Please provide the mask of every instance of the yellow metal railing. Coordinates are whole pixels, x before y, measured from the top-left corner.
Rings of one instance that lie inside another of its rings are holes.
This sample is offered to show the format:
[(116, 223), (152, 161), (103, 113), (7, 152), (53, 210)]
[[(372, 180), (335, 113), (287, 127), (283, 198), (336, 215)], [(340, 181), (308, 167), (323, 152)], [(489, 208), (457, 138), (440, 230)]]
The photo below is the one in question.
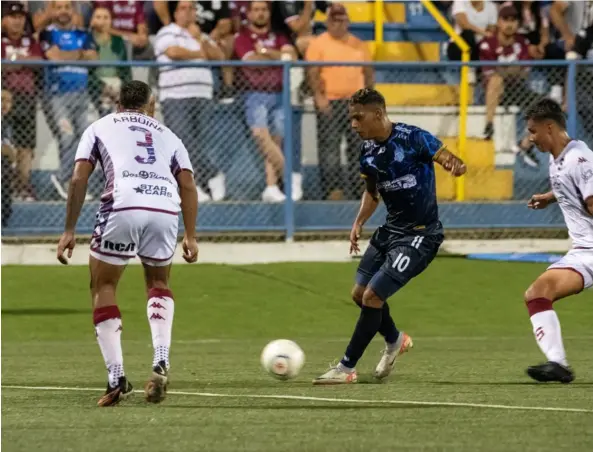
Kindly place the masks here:
[[(461, 76), (459, 90), (459, 119), (458, 142), (458, 152), (460, 158), (466, 160), (467, 128), (467, 121), (469, 98), (469, 82), (468, 78), (469, 72), (469, 67), (464, 64), (461, 69)], [(467, 64), (470, 60), (470, 49), (466, 42), (457, 34), (451, 25), (430, 0), (420, 0), (423, 5), (461, 50), (462, 54), (462, 62)], [(456, 179), (456, 201), (465, 201), (465, 177), (463, 176)]]

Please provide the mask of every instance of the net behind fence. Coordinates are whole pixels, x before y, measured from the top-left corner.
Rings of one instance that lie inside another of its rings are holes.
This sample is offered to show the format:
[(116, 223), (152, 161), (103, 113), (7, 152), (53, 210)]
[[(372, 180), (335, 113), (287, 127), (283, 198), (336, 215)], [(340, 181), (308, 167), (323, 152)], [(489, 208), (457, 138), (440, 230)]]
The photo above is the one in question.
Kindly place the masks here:
[[(3, 60), (2, 83), (2, 201), (2, 237), (52, 236), (61, 232), (65, 213), (65, 200), (79, 138), (89, 123), (115, 110), (121, 84), (134, 78), (151, 83), (157, 98), (156, 116), (185, 142), (195, 168), (201, 204), (199, 227), (204, 234), (249, 233), (252, 240), (265, 240), (268, 233), (283, 235), (348, 230), (356, 213), (362, 188), (359, 170), (360, 137), (352, 130), (348, 113), (348, 99), (358, 84), (376, 87), (385, 97), (389, 119), (422, 127), (439, 137), (453, 152), (460, 153), (460, 67), (454, 63), (432, 64), (379, 63), (364, 66), (346, 65), (319, 66), (314, 64), (282, 62), (267, 66), (229, 62), (197, 66), (150, 63), (134, 66), (126, 63), (116, 66), (74, 66), (53, 63), (18, 65)], [(563, 229), (562, 217), (556, 207), (539, 213), (525, 209), (525, 201), (534, 193), (548, 191), (547, 157), (530, 146), (522, 113), (529, 104), (544, 96), (554, 96), (565, 105), (571, 134), (585, 141), (593, 141), (593, 65), (574, 62), (555, 65), (473, 65), (470, 69), (469, 104), (467, 108), (466, 146), (462, 153), (470, 170), (460, 185), (438, 166), (437, 170), (437, 192), (444, 224), (449, 229), (476, 229), (505, 230), (511, 237), (518, 228), (529, 228), (533, 237), (542, 229)], [(78, 230), (83, 234), (90, 234), (103, 185), (101, 170), (94, 172)], [(385, 216), (381, 208), (370, 223), (379, 224)], [(149, 170), (140, 176), (150, 178)]]

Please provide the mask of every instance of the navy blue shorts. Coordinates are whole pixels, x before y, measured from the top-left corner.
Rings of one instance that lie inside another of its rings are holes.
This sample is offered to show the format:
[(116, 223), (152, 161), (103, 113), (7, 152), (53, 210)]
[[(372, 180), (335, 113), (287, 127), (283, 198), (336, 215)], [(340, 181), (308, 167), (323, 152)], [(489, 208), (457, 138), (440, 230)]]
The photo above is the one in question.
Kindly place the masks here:
[(356, 284), (363, 286), (370, 286), (377, 296), (385, 301), (405, 285), (409, 281), (427, 268), (437, 254), (438, 250), (444, 239), (443, 234), (401, 236), (401, 234), (394, 234), (380, 227), (374, 234), (366, 251), (363, 256), (358, 268), (356, 276)]

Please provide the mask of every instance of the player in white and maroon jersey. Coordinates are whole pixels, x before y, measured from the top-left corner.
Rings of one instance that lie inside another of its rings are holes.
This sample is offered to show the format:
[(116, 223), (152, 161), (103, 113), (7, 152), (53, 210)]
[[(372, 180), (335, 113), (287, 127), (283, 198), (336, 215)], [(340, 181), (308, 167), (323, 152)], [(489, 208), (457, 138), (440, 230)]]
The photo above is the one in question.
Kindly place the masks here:
[(559, 204), (573, 244), (572, 249), (559, 261), (549, 267), (527, 290), (525, 297), (535, 336), (540, 348), (549, 362), (527, 368), (528, 375), (539, 382), (556, 381), (569, 384), (575, 377), (568, 364), (563, 344), (559, 319), (553, 308), (553, 302), (578, 293), (593, 286), (593, 152), (584, 142), (571, 139), (566, 132), (566, 121), (560, 105), (549, 99), (543, 99), (531, 107), (526, 114), (530, 139), (541, 151), (550, 153), (550, 181), (553, 190), (547, 193), (534, 195), (527, 206), (534, 209), (542, 209), (555, 202)]
[(122, 322), (116, 299), (116, 288), (129, 260), (138, 255), (143, 264), (148, 301), (147, 314), (153, 340), (154, 354), (151, 377), (145, 387), (147, 401), (158, 403), (164, 399), (167, 385), (174, 303), (168, 282), (172, 259), (177, 241), (179, 214), (181, 210), (185, 229), (183, 243), (184, 259), (190, 263), (197, 261), (198, 247), (196, 239), (197, 195), (192, 166), (186, 149), (178, 137), (153, 117), (155, 100), (148, 85), (138, 81), (132, 81), (122, 86), (118, 112), (104, 117), (87, 128), (79, 143), (73, 175), (68, 194), (65, 230), (58, 244), (57, 259), (64, 264), (69, 263), (64, 253), (70, 258), (75, 245), (75, 227), (82, 208), (89, 178), (97, 163), (101, 165), (106, 181), (91, 241), (90, 266), (93, 313), (96, 335), (108, 372), (107, 392), (98, 401), (99, 406), (113, 406), (133, 392), (124, 372), (121, 340)]

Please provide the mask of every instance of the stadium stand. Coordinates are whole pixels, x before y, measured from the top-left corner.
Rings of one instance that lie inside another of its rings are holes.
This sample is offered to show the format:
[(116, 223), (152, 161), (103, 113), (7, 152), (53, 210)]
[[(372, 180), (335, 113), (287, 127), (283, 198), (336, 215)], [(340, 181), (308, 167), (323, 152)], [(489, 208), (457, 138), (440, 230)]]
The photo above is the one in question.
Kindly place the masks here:
[[(227, 180), (227, 201), (201, 206), (200, 225), (204, 231), (234, 231), (289, 230), (312, 231), (348, 228), (357, 204), (356, 200), (325, 201), (319, 195), (316, 139), (307, 131), (315, 129), (315, 113), (311, 100), (295, 101), (297, 78), (293, 78), (291, 88), (293, 102), (284, 113), (291, 113), (292, 133), (290, 167), (303, 175), (304, 202), (273, 205), (258, 202), (264, 186), (261, 156), (245, 122), (241, 102), (212, 104), (209, 120), (215, 132), (205, 139), (208, 152), (218, 160)], [(350, 18), (350, 32), (367, 43), (376, 65), (375, 70), (376, 87), (385, 95), (391, 119), (421, 126), (436, 134), (455, 152), (459, 151), (459, 125), (460, 75), (459, 66), (441, 63), (446, 59), (444, 48), (449, 36), (420, 2), (382, 1), (382, 33), (376, 28), (378, 7), (375, 2), (348, 2), (344, 3)], [(518, 140), (524, 127), (518, 106), (498, 107), (493, 140), (484, 140), (484, 90), (480, 82), (470, 84), (465, 154), (470, 170), (464, 181), (464, 204), (454, 202), (443, 204), (442, 208), (447, 227), (527, 227), (558, 226), (562, 224), (558, 210), (554, 208), (541, 217), (522, 210), (522, 202), (510, 203), (506, 201), (522, 201), (534, 191), (543, 191), (547, 188), (546, 164), (535, 169), (526, 167), (508, 151)], [(38, 137), (36, 165), (32, 177), (38, 202), (14, 202), (12, 214), (3, 231), (3, 236), (54, 234), (61, 229), (64, 206), (51, 187), (50, 178), (57, 164), (57, 148), (40, 103), (37, 110)], [(453, 180), (437, 168), (437, 193), (442, 202), (459, 200), (459, 191)], [(544, 70), (535, 66), (529, 76), (529, 84), (540, 93), (546, 93), (548, 88)], [(81, 233), (92, 230), (94, 204), (89, 204), (81, 220)], [(587, 132), (576, 108), (567, 112), (575, 133)], [(316, 11), (314, 30), (317, 35), (325, 29), (326, 14)], [(593, 88), (586, 78), (584, 93)], [(220, 72), (221, 64), (214, 63), (215, 74)], [(577, 100), (573, 82), (572, 97)], [(214, 76), (216, 85), (221, 82)]]

